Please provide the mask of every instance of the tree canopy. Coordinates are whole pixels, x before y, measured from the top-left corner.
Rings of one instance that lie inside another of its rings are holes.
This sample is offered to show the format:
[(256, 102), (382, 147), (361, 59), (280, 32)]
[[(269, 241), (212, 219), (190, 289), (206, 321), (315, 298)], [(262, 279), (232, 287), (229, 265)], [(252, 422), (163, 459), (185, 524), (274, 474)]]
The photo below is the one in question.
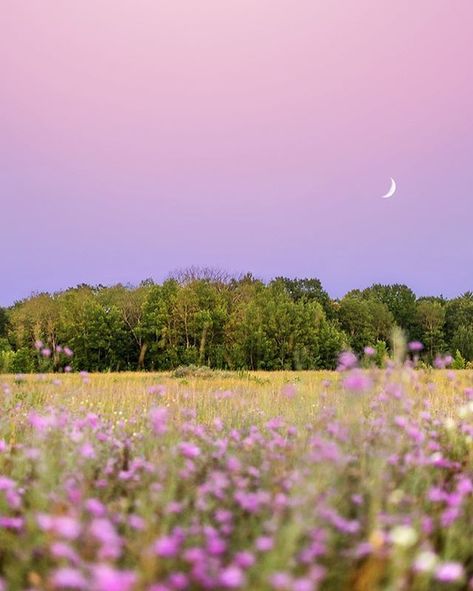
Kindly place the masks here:
[[(0, 308), (0, 371), (22, 372), (64, 368), (64, 362), (57, 350), (66, 345), (75, 352), (68, 362), (75, 370), (103, 371), (138, 370), (163, 370), (191, 364), (227, 369), (330, 369), (335, 367), (338, 354), (348, 348), (361, 355), (367, 345), (376, 350), (380, 359), (389, 351), (389, 339), (394, 327), (402, 328), (408, 338), (422, 341), (425, 346), (424, 359), (431, 362), (437, 353), (450, 352), (456, 356), (459, 365), (473, 361), (473, 294), (469, 292), (452, 300), (441, 298), (419, 298), (405, 285), (375, 285), (363, 290), (353, 290), (339, 300), (332, 300), (317, 278), (294, 279), (278, 276), (267, 284), (248, 274), (235, 278), (225, 273), (206, 269), (193, 268), (173, 273), (161, 285), (148, 279), (135, 286), (118, 284), (110, 287), (82, 285), (61, 292), (36, 294), (6, 309)], [(34, 347), (39, 341), (53, 353), (46, 360)]]

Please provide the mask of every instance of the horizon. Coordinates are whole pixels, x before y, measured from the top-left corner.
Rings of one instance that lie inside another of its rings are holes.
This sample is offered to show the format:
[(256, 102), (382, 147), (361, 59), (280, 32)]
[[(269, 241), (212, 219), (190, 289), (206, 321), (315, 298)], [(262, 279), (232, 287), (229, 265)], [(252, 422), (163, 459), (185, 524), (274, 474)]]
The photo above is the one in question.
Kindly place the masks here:
[[(137, 282), (143, 277), (164, 278), (168, 270), (192, 265), (234, 269), (251, 268), (256, 276), (317, 276), (332, 297), (376, 283), (404, 283), (418, 295), (457, 296), (472, 289), (473, 243), (471, 236), (473, 169), (473, 84), (468, 77), (473, 3), (461, 0), (453, 8), (441, 0), (400, 1), (390, 5), (368, 0), (352, 3), (302, 0), (295, 5), (287, 0), (235, 1), (202, 0), (197, 7), (179, 0), (129, 2), (121, 0), (63, 5), (47, 0), (39, 4), (13, 3), (1, 8), (4, 30), (0, 43), (3, 84), (0, 118), (0, 189), (2, 241), (0, 303), (4, 307), (33, 292), (56, 291), (70, 284)], [(390, 199), (382, 199), (393, 177), (398, 189)]]
[[(323, 289), (325, 290), (332, 301), (338, 301), (352, 291), (358, 290), (362, 291), (375, 285), (402, 285), (412, 290), (415, 295), (417, 300), (424, 298), (440, 298), (449, 300), (464, 296), (467, 293), (471, 292), (471, 290), (465, 290), (459, 293), (449, 297), (441, 293), (419, 293), (409, 285), (403, 282), (389, 283), (385, 283), (373, 282), (366, 285), (353, 287), (340, 294), (333, 294), (319, 277), (279, 275), (265, 278), (250, 271), (245, 271), (234, 273), (226, 271), (222, 269), (210, 269), (210, 270), (227, 274), (229, 279), (234, 279), (238, 280), (242, 278), (246, 275), (251, 275), (254, 279), (262, 282), (266, 285), (272, 281), (280, 277), (292, 280), (296, 280), (315, 279), (320, 281)], [(110, 283), (79, 283), (54, 290), (33, 291), (26, 295), (6, 304), (0, 302), (0, 308), (10, 308), (23, 301), (42, 295), (53, 295), (76, 289), (83, 287), (108, 289), (120, 285), (128, 289), (136, 289), (142, 283), (149, 281), (159, 285), (168, 280), (174, 278), (172, 274), (191, 269), (191, 267), (182, 268), (170, 272), (160, 279), (149, 277), (144, 278), (136, 282), (119, 281)]]

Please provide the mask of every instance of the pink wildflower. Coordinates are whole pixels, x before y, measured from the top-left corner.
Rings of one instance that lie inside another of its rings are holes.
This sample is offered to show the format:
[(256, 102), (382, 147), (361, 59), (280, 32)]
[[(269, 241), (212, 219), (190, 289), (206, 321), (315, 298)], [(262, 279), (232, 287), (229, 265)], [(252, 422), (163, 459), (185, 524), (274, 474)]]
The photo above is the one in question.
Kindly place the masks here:
[(64, 567), (56, 570), (52, 577), (52, 583), (54, 587), (62, 589), (69, 589), (84, 590), (88, 589), (88, 583), (80, 571), (74, 568), (68, 567)]

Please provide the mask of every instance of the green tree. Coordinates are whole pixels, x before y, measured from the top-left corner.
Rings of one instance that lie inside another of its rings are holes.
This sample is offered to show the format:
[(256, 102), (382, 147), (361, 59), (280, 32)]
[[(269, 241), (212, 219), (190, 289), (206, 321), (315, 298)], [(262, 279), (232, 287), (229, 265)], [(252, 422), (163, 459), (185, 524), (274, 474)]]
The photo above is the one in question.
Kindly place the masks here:
[(386, 305), (393, 316), (395, 324), (406, 332), (408, 338), (412, 338), (416, 323), (416, 295), (410, 288), (402, 284), (385, 285), (379, 284), (375, 284), (362, 291), (363, 298), (373, 299)]
[(376, 337), (375, 330), (372, 319), (369, 302), (361, 298), (354, 295), (350, 295), (344, 297), (340, 302), (338, 310), (338, 317), (342, 330), (346, 333), (351, 347), (356, 353), (360, 354), (366, 345), (375, 341)]
[(323, 288), (320, 280), (315, 278), (292, 279), (284, 277), (277, 277), (270, 282), (270, 286), (277, 286), (283, 288), (289, 296), (293, 302), (297, 303), (302, 301), (307, 302), (319, 302), (327, 315), (331, 311), (330, 298), (328, 294)]
[(445, 346), (444, 332), (445, 316), (445, 307), (441, 302), (425, 298), (418, 301), (416, 312), (417, 323), (419, 330), (419, 335), (420, 339), (424, 344), (432, 360), (436, 353), (441, 352)]
[(0, 338), (7, 338), (8, 322), (8, 315), (7, 310), (1, 307), (0, 308)]
[(473, 323), (468, 325), (461, 325), (457, 327), (452, 339), (451, 340), (451, 350), (459, 351), (462, 356), (468, 361), (473, 361)]

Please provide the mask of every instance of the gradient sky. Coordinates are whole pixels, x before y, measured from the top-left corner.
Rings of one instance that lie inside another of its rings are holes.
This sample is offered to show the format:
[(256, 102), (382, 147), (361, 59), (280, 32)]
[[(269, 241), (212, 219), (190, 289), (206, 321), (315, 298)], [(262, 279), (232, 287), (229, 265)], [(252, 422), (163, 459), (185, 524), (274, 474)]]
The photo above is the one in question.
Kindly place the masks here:
[[(138, 0), (52, 1), (17, 0), (0, 4), (0, 304), (7, 305), (33, 291), (61, 289), (81, 283), (136, 282), (149, 276), (161, 281), (171, 270), (192, 265), (216, 266), (233, 272), (250, 271), (265, 279), (278, 275), (319, 277), (332, 296), (376, 282), (406, 282), (419, 294), (455, 295), (473, 287), (473, 83), (471, 73), (473, 6), (471, 0)], [(399, 188), (392, 200), (382, 200), (392, 175)]]

